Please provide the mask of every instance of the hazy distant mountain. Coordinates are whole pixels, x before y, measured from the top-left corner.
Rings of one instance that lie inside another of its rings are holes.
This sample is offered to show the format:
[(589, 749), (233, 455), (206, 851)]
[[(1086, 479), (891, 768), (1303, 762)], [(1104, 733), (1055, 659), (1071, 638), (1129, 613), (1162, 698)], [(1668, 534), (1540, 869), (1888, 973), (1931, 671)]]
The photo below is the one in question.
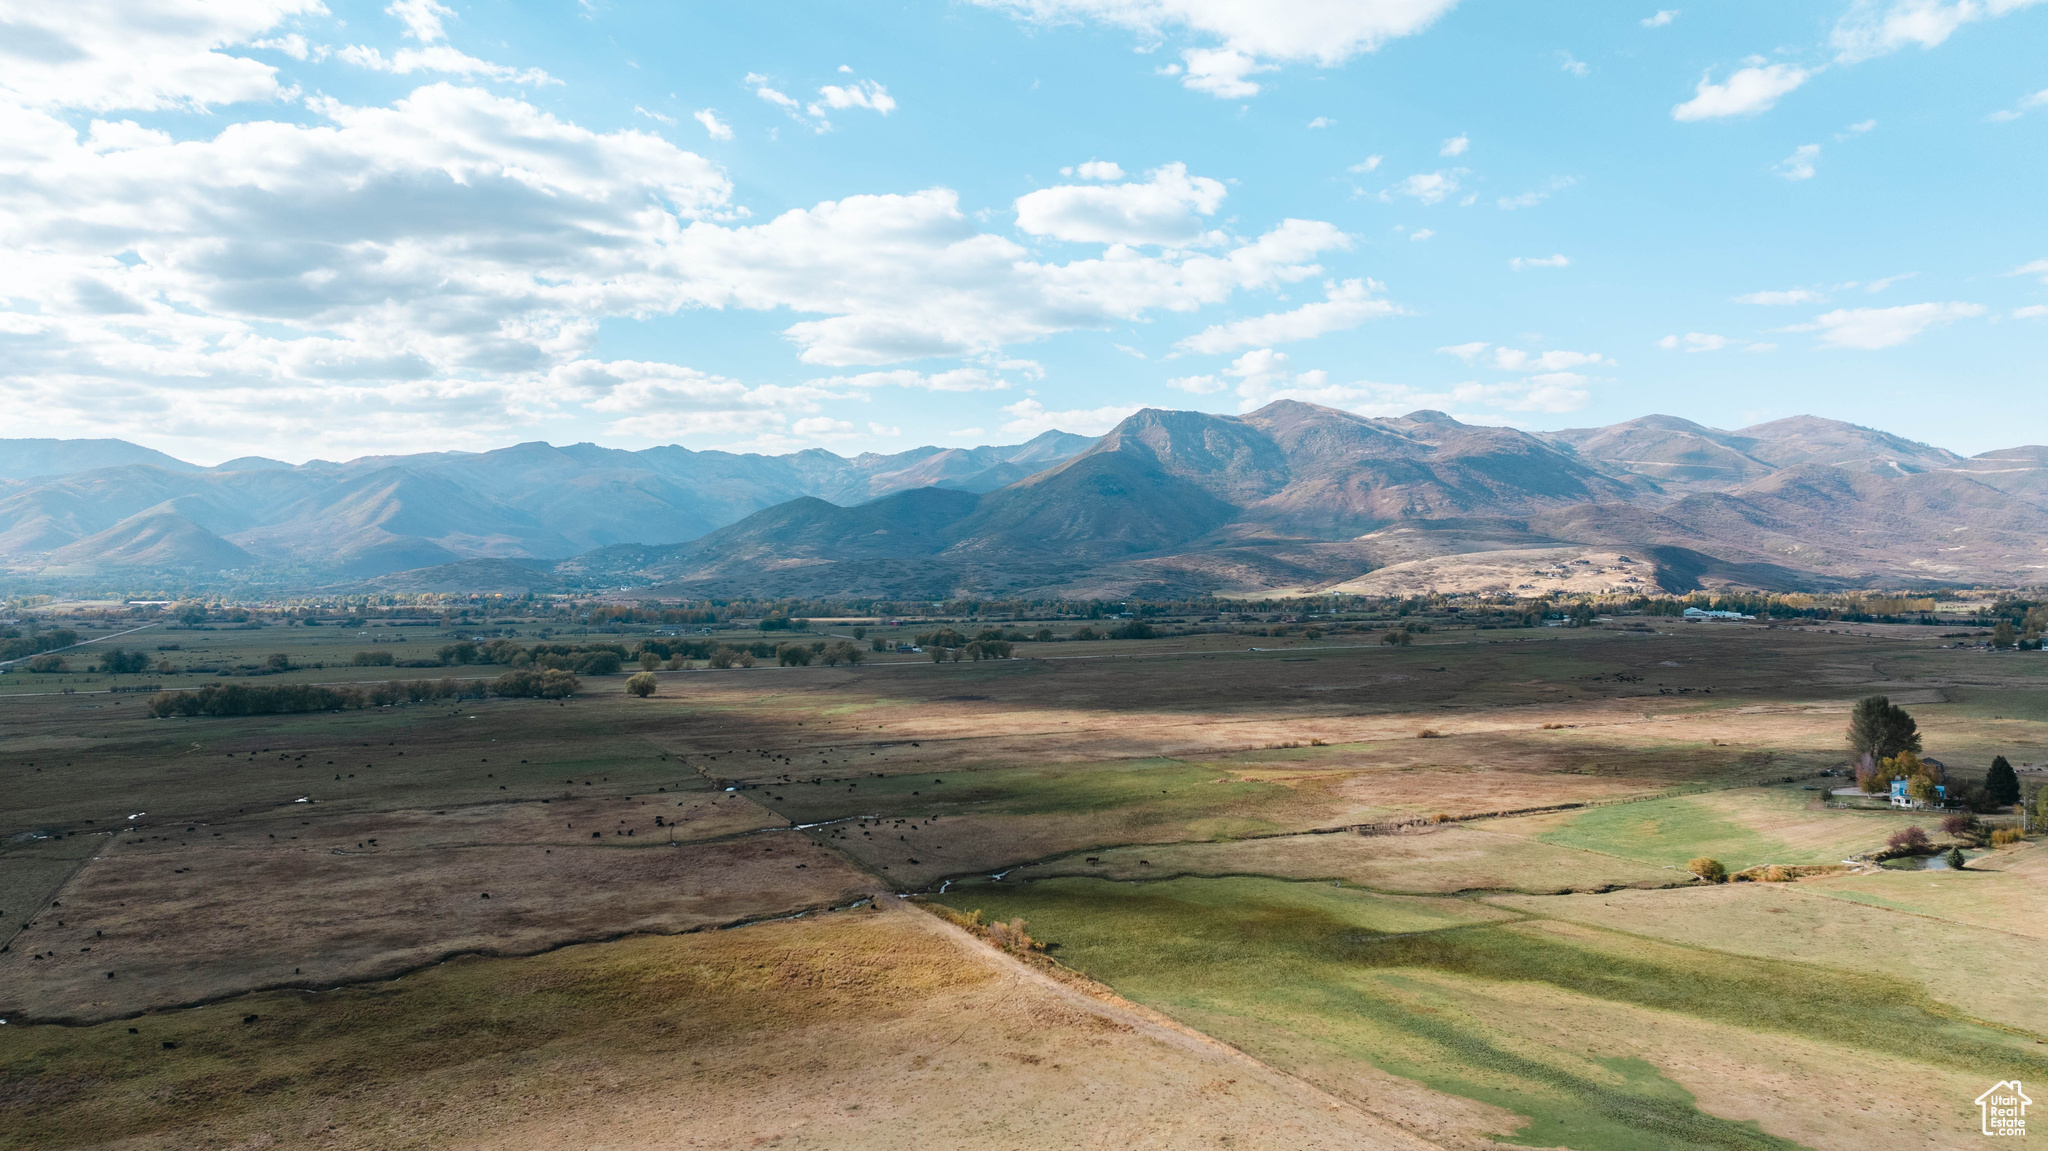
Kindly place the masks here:
[(1972, 460), (1856, 426), (1801, 417), (1728, 433), (1665, 416), (1542, 437), (1502, 428), (1471, 427), (1435, 411), (1382, 420), (1285, 400), (1240, 417), (1147, 409), (1131, 416), (1086, 452), (991, 493), (909, 491), (850, 508), (809, 498), (770, 508), (687, 544), (602, 550), (558, 566), (560, 575), (593, 583), (658, 581), (683, 591), (830, 596), (1240, 594), (1335, 585), (1377, 568), (1443, 557), (1601, 545), (1640, 553), (1665, 587), (1720, 581), (1785, 588), (1884, 583), (2026, 582), (2047, 569), (2048, 512), (1982, 481), (1975, 470), (1995, 461), (2006, 475), (2048, 463), (2048, 451)]
[(583, 444), (559, 447), (533, 442), (482, 453), (435, 453), (292, 465), (248, 456), (207, 470), (122, 441), (0, 440), (0, 477), (29, 477), (0, 487), (0, 563), (19, 571), (97, 566), (211, 573), (225, 568), (290, 570), (295, 578), (366, 577), (486, 557), (560, 559), (615, 544), (668, 544), (693, 539), (766, 507), (807, 496), (850, 505), (906, 489), (937, 487), (982, 491), (1003, 486), (1086, 449), (1094, 440), (1054, 431), (1018, 445), (955, 449), (926, 447), (892, 455), (867, 453), (850, 460), (821, 450), (769, 456), (663, 447), (634, 452)]
[(0, 439), (0, 479), (29, 479), (45, 476), (54, 476), (130, 464), (147, 464), (175, 471), (197, 471), (202, 469), (160, 452), (117, 439), (62, 440), (58, 439)]

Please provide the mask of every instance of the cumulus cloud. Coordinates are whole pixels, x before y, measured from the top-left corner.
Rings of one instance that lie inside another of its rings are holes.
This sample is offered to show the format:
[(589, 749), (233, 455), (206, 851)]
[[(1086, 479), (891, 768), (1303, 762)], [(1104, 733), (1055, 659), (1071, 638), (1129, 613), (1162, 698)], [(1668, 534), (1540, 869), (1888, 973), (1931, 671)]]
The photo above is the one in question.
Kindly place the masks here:
[(1226, 196), (1225, 185), (1212, 178), (1188, 175), (1185, 165), (1177, 162), (1152, 171), (1148, 182), (1111, 185), (1060, 185), (1032, 192), (1015, 200), (1019, 228), (1029, 233), (1062, 240), (1093, 243), (1164, 245), (1197, 243), (1204, 239), (1204, 216), (1213, 214)]
[(353, 45), (342, 48), (336, 55), (345, 62), (369, 70), (405, 75), (421, 71), (468, 76), (481, 75), (502, 81), (535, 86), (560, 82), (539, 68), (522, 69), (478, 59), (447, 46), (438, 44), (419, 49), (401, 48), (387, 59), (378, 48)]
[(1394, 416), (1422, 408), (1478, 407), (1517, 412), (1565, 412), (1582, 407), (1590, 400), (1589, 377), (1569, 371), (1542, 372), (1520, 380), (1491, 383), (1468, 381), (1437, 390), (1368, 381), (1334, 383), (1323, 370), (1295, 371), (1286, 354), (1261, 348), (1239, 357), (1223, 374), (1238, 378), (1239, 410), (1250, 410), (1279, 399), (1292, 399), (1345, 409), (1371, 416)]
[(1792, 154), (1774, 166), (1772, 170), (1789, 181), (1799, 181), (1813, 178), (1816, 173), (1815, 163), (1821, 151), (1820, 144), (1808, 144), (1797, 147)]
[(1172, 378), (1165, 381), (1167, 387), (1197, 395), (1209, 395), (1227, 390), (1230, 386), (1229, 382), (1213, 375), (1196, 375), (1192, 376)]
[(1554, 254), (1548, 257), (1514, 257), (1509, 260), (1511, 268), (1518, 271), (1528, 268), (1555, 267), (1560, 268), (1569, 266), (1570, 260), (1562, 254)]
[(1459, 178), (1462, 170), (1450, 169), (1412, 175), (1382, 193), (1381, 199), (1390, 202), (1396, 195), (1413, 198), (1424, 204), (1436, 204), (1460, 190)]
[(1462, 155), (1468, 151), (1470, 146), (1469, 136), (1461, 134), (1455, 137), (1447, 139), (1440, 146), (1439, 155), (1445, 157), (1453, 157)]
[(814, 116), (822, 118), (828, 108), (833, 110), (862, 109), (874, 111), (885, 116), (898, 106), (882, 84), (864, 79), (846, 86), (826, 85), (818, 89), (819, 100), (811, 104), (807, 110)]
[(1122, 180), (1125, 175), (1124, 170), (1114, 161), (1090, 160), (1075, 166), (1060, 169), (1062, 176), (1077, 176), (1081, 179), (1099, 181)]
[(1734, 302), (1754, 305), (1773, 306), (1781, 306), (1824, 301), (1826, 297), (1821, 293), (1805, 289), (1791, 289), (1779, 291), (1758, 291), (1734, 297)]
[(1408, 237), (1411, 242), (1418, 242), (1425, 241), (1431, 238), (1436, 234), (1433, 229), (1423, 228), (1415, 231)]
[(1697, 83), (1695, 98), (1674, 106), (1671, 114), (1675, 120), (1694, 121), (1757, 114), (1771, 109), (1780, 98), (1801, 86), (1814, 72), (1793, 65), (1781, 64), (1748, 66), (1735, 72), (1722, 84), (1713, 84), (1708, 73)]
[(1568, 52), (1560, 52), (1559, 54), (1562, 59), (1561, 70), (1578, 77), (1584, 77), (1590, 74), (1590, 66), (1586, 63), (1575, 58)]
[(2034, 275), (2041, 275), (2043, 283), (2048, 283), (2048, 259), (2039, 259), (2022, 265), (2005, 274), (2009, 276)]
[(1287, 311), (1211, 326), (1175, 345), (1182, 350), (1206, 354), (1223, 353), (1249, 347), (1307, 340), (1333, 331), (1348, 330), (1370, 319), (1402, 313), (1399, 306), (1373, 294), (1385, 288), (1376, 282), (1356, 279), (1325, 283), (1326, 300)]
[(1383, 161), (1384, 157), (1378, 154), (1369, 156), (1364, 160), (1349, 167), (1347, 171), (1354, 174), (1365, 174), (1376, 170)]
[(1670, 25), (1680, 14), (1680, 10), (1659, 10), (1651, 16), (1642, 19), (1639, 24), (1646, 28), (1655, 28)]
[(1690, 332), (1681, 337), (1671, 334), (1657, 341), (1659, 346), (1668, 350), (1682, 349), (1689, 353), (1708, 352), (1721, 350), (1736, 342), (1730, 338), (1722, 335)]
[(1186, 48), (1180, 54), (1184, 65), (1161, 71), (1179, 76), (1187, 88), (1235, 100), (1258, 94), (1261, 86), (1249, 77), (1274, 70), (1281, 63), (1313, 62), (1329, 68), (1376, 49), (1388, 40), (1419, 33), (1455, 4), (1457, 0), (1266, 0), (1257, 4), (1228, 0), (974, 0), (979, 4), (1039, 23), (1096, 22), (1129, 29), (1149, 43), (1158, 43), (1171, 31), (1211, 41), (1212, 45)]
[(1001, 408), (1013, 418), (1001, 424), (1001, 430), (1011, 435), (1032, 436), (1051, 430), (1059, 430), (1084, 435), (1102, 435), (1132, 414), (1140, 410), (1139, 405), (1109, 405), (1092, 409), (1048, 410), (1034, 397)]
[(204, 111), (215, 106), (276, 99), (282, 91), (275, 67), (222, 50), (252, 41), (290, 17), (324, 12), (322, 0), (239, 0), (217, 3), (200, 0), (68, 0), (64, 3), (9, 3), (0, 38), (0, 99), (28, 108), (71, 108), (89, 111)]
[(1862, 350), (1877, 350), (1901, 345), (1934, 327), (1986, 314), (1987, 309), (1982, 305), (1960, 302), (1932, 302), (1886, 308), (1839, 309), (1816, 317), (1811, 323), (1789, 326), (1784, 331), (1817, 331), (1822, 346)]
[(2013, 318), (2018, 319), (2048, 318), (2048, 305), (2030, 305), (2015, 309), (2012, 314)]
[(1332, 125), (1337, 121), (1325, 116), (1317, 116), (1308, 122), (1307, 128), (1312, 130), (1319, 129), (1323, 129)]
[(693, 118), (700, 123), (711, 138), (716, 140), (727, 141), (734, 139), (734, 132), (730, 125), (720, 120), (713, 109), (703, 109), (693, 113)]
[(1496, 205), (1503, 210), (1515, 210), (1534, 206), (1543, 202), (1556, 192), (1574, 185), (1576, 180), (1570, 177), (1553, 178), (1546, 187), (1525, 192), (1515, 196), (1499, 198)]
[(1988, 119), (2002, 122), (2020, 119), (2027, 111), (2048, 105), (2048, 89), (2043, 89), (2022, 98), (2014, 108), (1994, 112)]
[(1890, 53), (1913, 44), (1928, 49), (1939, 45), (1965, 24), (1996, 18), (2039, 4), (2043, 0), (1858, 0), (1838, 22), (1830, 37), (1841, 61), (1852, 62)]

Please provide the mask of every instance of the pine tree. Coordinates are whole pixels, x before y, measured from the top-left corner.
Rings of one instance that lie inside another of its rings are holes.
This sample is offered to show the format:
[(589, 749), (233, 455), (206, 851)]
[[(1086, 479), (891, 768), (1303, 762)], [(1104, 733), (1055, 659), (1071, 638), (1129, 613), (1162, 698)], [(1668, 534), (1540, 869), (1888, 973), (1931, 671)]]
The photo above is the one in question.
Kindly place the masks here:
[(2016, 773), (2006, 758), (2001, 755), (1995, 758), (1987, 774), (1985, 785), (1986, 798), (1990, 803), (2000, 806), (2009, 806), (2019, 801), (2020, 788)]

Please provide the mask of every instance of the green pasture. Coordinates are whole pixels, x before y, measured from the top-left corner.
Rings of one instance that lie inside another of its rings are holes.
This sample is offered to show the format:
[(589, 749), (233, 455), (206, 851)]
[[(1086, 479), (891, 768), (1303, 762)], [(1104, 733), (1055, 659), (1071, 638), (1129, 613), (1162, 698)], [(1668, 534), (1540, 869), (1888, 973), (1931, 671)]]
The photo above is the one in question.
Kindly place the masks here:
[(1621, 1047), (1605, 1050), (1550, 1026), (1520, 1032), (1502, 1031), (1483, 1018), (1479, 1004), (1556, 993), (1742, 1028), (1816, 1041), (1853, 1053), (1865, 1051), (1998, 1076), (2048, 1074), (2048, 1060), (2027, 1041), (1960, 1018), (1908, 980), (1792, 962), (1734, 956), (1598, 931), (1591, 942), (1545, 931), (1541, 920), (1475, 922), (1450, 900), (1391, 906), (1388, 898), (1327, 885), (1239, 878), (1127, 882), (1081, 879), (971, 884), (936, 899), (997, 921), (1020, 917), (1056, 958), (1135, 999), (1281, 1065), (1357, 1061), (1455, 1095), (1497, 1105), (1527, 1119), (1526, 1125), (1495, 1137), (1523, 1146), (1625, 1151), (1643, 1148), (1784, 1148), (1794, 1146), (1754, 1126), (1702, 1113), (1685, 1090)]

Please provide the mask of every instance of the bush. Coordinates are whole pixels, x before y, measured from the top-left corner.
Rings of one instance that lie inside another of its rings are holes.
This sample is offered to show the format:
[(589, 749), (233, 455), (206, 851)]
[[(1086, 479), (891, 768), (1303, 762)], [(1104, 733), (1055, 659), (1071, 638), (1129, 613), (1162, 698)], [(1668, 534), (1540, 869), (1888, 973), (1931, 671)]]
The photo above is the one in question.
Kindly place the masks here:
[(149, 662), (148, 656), (140, 650), (130, 652), (116, 649), (103, 654), (101, 660), (101, 671), (112, 674), (129, 674), (141, 672), (147, 669)]
[(395, 662), (395, 654), (391, 652), (356, 651), (351, 659), (354, 666), (393, 666)]
[(812, 661), (813, 654), (808, 647), (797, 645), (789, 645), (782, 648), (778, 653), (778, 663), (783, 666), (808, 666)]
[(1965, 869), (1966, 860), (1963, 852), (1960, 847), (1952, 847), (1948, 853), (1946, 859), (1948, 866), (1953, 870), (1961, 870)]
[(619, 652), (608, 650), (599, 650), (586, 653), (579, 658), (575, 670), (581, 674), (596, 675), (607, 675), (619, 673), (623, 666), (623, 658)]
[(443, 663), (450, 665), (465, 665), (478, 662), (482, 653), (477, 644), (470, 641), (463, 641), (440, 648), (437, 654)]
[(1890, 851), (1901, 854), (1916, 854), (1926, 851), (1930, 845), (1930, 840), (1924, 829), (1917, 825), (1911, 825), (1894, 833), (1886, 840)]
[(1941, 830), (1948, 835), (1960, 838), (1978, 838), (1981, 834), (1981, 822), (1974, 814), (1956, 813), (1946, 816), (1941, 823)]
[(1412, 644), (1412, 636), (1409, 631), (1404, 629), (1390, 631), (1382, 637), (1380, 642), (1384, 645), (1407, 646)]
[(962, 650), (964, 655), (976, 661), (987, 659), (1011, 659), (1012, 646), (1009, 642), (995, 639), (970, 641)]
[(1156, 638), (1157, 633), (1149, 623), (1141, 620), (1131, 620), (1109, 631), (1109, 639), (1149, 639)]
[(67, 662), (63, 657), (53, 653), (45, 653), (34, 657), (28, 661), (28, 671), (39, 673), (58, 673), (65, 672), (68, 668)]
[(660, 667), (664, 657), (651, 651), (643, 651), (638, 658), (638, 664), (643, 671), (650, 672)]
[(2003, 846), (2023, 842), (2024, 834), (2019, 827), (2002, 827), (1994, 830), (1991, 835), (1990, 842), (1993, 846)]
[(1092, 627), (1084, 625), (1076, 630), (1073, 634), (1073, 639), (1077, 640), (1090, 641), (1095, 640), (1099, 638), (1098, 634)]
[(508, 672), (490, 683), (491, 694), (511, 698), (536, 698), (559, 699), (573, 694), (581, 686), (576, 676), (566, 671), (555, 669), (540, 670), (522, 669)]
[(657, 678), (650, 669), (634, 674), (627, 679), (625, 685), (626, 691), (637, 697), (644, 698), (654, 694), (658, 685)]
[(1720, 861), (1707, 857), (1699, 857), (1688, 861), (1687, 870), (1705, 882), (1717, 884), (1726, 882), (1728, 872)]
[(149, 701), (147, 714), (153, 718), (177, 716), (241, 716), (300, 713), (362, 708), (371, 702), (365, 693), (352, 688), (332, 688), (316, 685), (255, 686), (242, 684), (211, 684), (194, 691), (160, 692)]

